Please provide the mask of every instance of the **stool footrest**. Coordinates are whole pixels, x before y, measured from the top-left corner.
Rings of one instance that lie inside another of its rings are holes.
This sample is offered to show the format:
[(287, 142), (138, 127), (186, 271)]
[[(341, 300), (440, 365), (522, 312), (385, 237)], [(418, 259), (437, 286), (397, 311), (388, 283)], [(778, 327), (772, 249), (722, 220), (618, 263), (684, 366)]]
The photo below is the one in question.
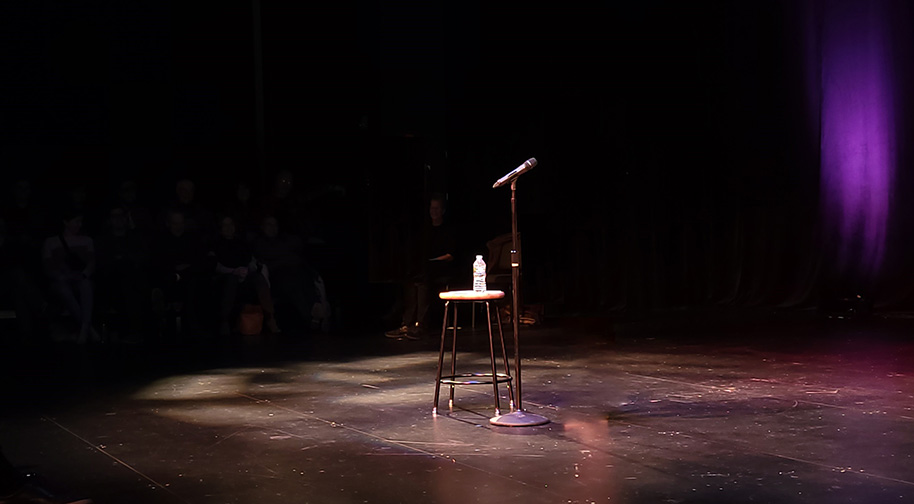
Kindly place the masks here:
[[(494, 382), (492, 373), (463, 373), (454, 375), (442, 376), (439, 381), (441, 384), (454, 385), (465, 385), (488, 384), (510, 382), (512, 377), (503, 373), (496, 373)], [(478, 378), (487, 378), (487, 380), (481, 380)]]

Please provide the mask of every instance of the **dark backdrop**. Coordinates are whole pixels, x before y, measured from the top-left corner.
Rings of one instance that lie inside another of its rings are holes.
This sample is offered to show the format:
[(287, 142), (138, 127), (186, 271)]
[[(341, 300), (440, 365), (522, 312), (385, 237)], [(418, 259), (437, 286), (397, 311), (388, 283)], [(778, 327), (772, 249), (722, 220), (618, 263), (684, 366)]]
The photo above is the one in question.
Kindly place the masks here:
[[(498, 2), (334, 2), (323, 5), (266, 2), (261, 6), (264, 92), (265, 148), (260, 154), (255, 141), (254, 30), (251, 2), (128, 2), (37, 0), (4, 5), (0, 122), (5, 180), (29, 177), (49, 194), (88, 179), (98, 199), (125, 178), (139, 179), (150, 205), (170, 196), (177, 176), (196, 178), (203, 199), (216, 206), (239, 176), (255, 181), (265, 191), (277, 169), (291, 168), (301, 189), (327, 195), (321, 218), (329, 246), (326, 260), (335, 280), (354, 291), (400, 278), (402, 246), (415, 235), (425, 213), (423, 200), (430, 192), (447, 192), (469, 281), (471, 255), (482, 251), (487, 240), (510, 230), (508, 189), (491, 190), (494, 180), (532, 156), (540, 163), (518, 183), (526, 298), (572, 312), (644, 311), (703, 306), (814, 306), (825, 296), (843, 296), (862, 285), (832, 278), (822, 290), (829, 267), (829, 245), (821, 238), (815, 93), (809, 94), (809, 38), (816, 34), (816, 2), (614, 2), (536, 6)], [(903, 197), (912, 183), (906, 149), (900, 149), (888, 259), (879, 273), (864, 284), (866, 294), (887, 306), (907, 306), (911, 299), (910, 206)], [(905, 120), (899, 120), (899, 147), (907, 143)], [(899, 118), (909, 116), (907, 101), (899, 99)], [(900, 9), (899, 27), (911, 26), (905, 11)]]

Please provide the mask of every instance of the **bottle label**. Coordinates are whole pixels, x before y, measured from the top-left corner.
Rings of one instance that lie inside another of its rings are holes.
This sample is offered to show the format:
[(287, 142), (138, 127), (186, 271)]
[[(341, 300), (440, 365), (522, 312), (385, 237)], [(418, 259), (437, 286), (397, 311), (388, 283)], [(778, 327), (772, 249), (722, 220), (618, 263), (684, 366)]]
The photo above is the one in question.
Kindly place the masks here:
[(481, 256), (477, 256), (476, 260), (473, 264), (473, 290), (477, 292), (482, 292), (486, 290), (486, 266)]

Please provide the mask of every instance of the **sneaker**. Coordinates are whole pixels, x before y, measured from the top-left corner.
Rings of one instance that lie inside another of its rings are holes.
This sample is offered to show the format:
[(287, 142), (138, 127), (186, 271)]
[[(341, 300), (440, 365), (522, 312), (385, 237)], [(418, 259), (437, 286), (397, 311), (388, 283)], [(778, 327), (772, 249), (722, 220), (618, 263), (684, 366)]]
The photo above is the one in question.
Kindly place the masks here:
[(409, 328), (404, 336), (406, 339), (413, 340), (418, 340), (422, 338), (422, 336), (428, 333), (427, 329), (424, 325), (420, 324), (416, 324), (415, 326)]
[(398, 339), (408, 337), (409, 332), (409, 328), (405, 325), (385, 333), (385, 336), (389, 338), (394, 338)]

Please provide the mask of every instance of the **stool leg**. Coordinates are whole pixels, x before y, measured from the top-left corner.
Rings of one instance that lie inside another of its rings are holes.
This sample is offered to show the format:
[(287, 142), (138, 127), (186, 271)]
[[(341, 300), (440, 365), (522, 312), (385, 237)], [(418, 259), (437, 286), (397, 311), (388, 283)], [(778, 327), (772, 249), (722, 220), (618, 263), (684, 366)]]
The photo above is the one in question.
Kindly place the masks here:
[(447, 317), (449, 301), (446, 300), (444, 310), (444, 318), (442, 327), (440, 348), (438, 361), (436, 383), (434, 401), (432, 412), (433, 417), (437, 415), (437, 409), (439, 400), (440, 384), (442, 373), (444, 349), (445, 345), (445, 337), (447, 325)]
[[(502, 355), (506, 375), (511, 376), (511, 373), (506, 352), (505, 342), (500, 317), (496, 308), (496, 317), (501, 345)], [(515, 405), (513, 389), (513, 378), (507, 382), (510, 406), (511, 412), (515, 411)]]
[[(451, 355), (451, 374), (452, 376), (456, 374), (456, 345), (457, 323), (457, 310), (458, 304), (456, 301), (453, 306), (452, 352)], [(449, 406), (449, 411), (453, 409), (455, 385), (450, 383)]]
[(487, 326), (490, 346), (490, 359), (492, 376), (492, 380), (495, 399), (495, 416), (500, 416), (500, 404), (496, 366), (494, 351), (494, 344), (491, 321), (490, 303), (486, 301)]

